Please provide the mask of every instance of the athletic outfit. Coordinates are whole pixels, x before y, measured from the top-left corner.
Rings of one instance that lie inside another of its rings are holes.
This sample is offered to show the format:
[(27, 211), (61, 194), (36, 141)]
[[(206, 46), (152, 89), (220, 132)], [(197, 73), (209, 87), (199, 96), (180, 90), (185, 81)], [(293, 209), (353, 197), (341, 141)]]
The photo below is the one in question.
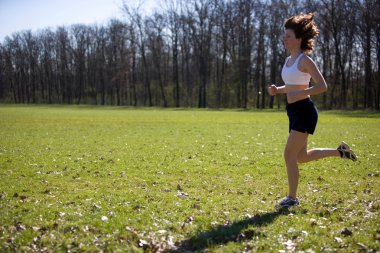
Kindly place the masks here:
[[(287, 103), (286, 106), (287, 113), (289, 120), (289, 132), (292, 130), (305, 133), (313, 134), (315, 130), (318, 118), (318, 111), (314, 103), (310, 98), (305, 98), (307, 99), (300, 100), (293, 103)], [(281, 75), (285, 85), (294, 85), (309, 84), (311, 77), (309, 73), (304, 73), (298, 69), (299, 62), (303, 55), (305, 54), (301, 53), (290, 67), (287, 66), (288, 60), (290, 59), (290, 55), (286, 60), (284, 66), (283, 66)]]

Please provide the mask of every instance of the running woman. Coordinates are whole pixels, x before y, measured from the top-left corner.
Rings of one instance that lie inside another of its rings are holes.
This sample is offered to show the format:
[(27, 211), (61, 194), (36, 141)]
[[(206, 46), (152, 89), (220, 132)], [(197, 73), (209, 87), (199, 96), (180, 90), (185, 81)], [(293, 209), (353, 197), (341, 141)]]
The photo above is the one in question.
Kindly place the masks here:
[[(285, 30), (283, 41), (285, 47), (289, 53), (283, 66), (281, 75), (285, 85), (278, 87), (273, 84), (268, 87), (268, 91), (269, 95), (273, 96), (277, 94), (285, 93), (287, 98), (286, 108), (289, 121), (289, 134), (284, 153), (285, 162), (287, 170), (288, 182), (288, 195), (280, 201), (277, 207), (287, 207), (300, 205), (297, 196), (297, 191), (299, 179), (299, 174), (298, 163), (304, 163), (326, 157), (339, 157), (349, 159), (353, 161), (357, 160), (356, 156), (349, 146), (343, 141), (337, 148), (320, 148), (307, 150), (307, 142), (309, 134), (314, 134), (318, 118), (318, 111), (310, 96), (316, 95), (327, 91), (327, 85), (324, 78), (313, 60), (308, 55), (314, 50), (314, 40), (317, 36), (319, 32), (314, 20), (314, 13), (301, 14), (288, 18), (284, 24)], [(309, 83), (312, 77), (314, 85), (310, 88)]]

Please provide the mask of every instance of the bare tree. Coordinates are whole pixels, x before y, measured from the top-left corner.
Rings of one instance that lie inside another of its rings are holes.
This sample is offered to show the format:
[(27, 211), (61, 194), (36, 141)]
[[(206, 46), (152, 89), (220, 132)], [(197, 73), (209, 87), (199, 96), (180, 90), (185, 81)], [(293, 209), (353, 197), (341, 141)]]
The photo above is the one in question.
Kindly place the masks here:
[[(54, 91), (57, 91), (56, 82), (54, 77), (56, 72), (54, 68), (55, 67), (54, 60), (55, 34), (49, 29), (45, 29), (39, 34), (41, 46), (41, 58), (40, 67), (41, 75), (40, 79), (41, 83), (41, 91), (44, 101), (46, 101), (50, 104), (53, 103), (54, 95)], [(47, 91), (47, 99), (44, 98), (45, 90)]]
[(378, 1), (374, 1), (374, 5), (373, 10), (371, 13), (372, 26), (373, 30), (373, 40), (374, 40), (373, 44), (376, 45), (375, 50), (376, 48), (377, 67), (377, 71), (375, 69), (375, 73), (377, 72), (377, 75), (375, 75), (374, 82), (377, 83), (377, 89), (375, 97), (375, 108), (376, 110), (380, 110), (380, 62), (380, 15), (376, 15), (376, 13), (380, 13), (380, 2)]
[(160, 92), (163, 106), (166, 107), (168, 106), (165, 93), (164, 80), (163, 81), (164, 76), (163, 72), (164, 68), (164, 64), (165, 46), (165, 42), (163, 36), (163, 31), (165, 23), (164, 17), (156, 12), (152, 19), (148, 19), (146, 24), (146, 28), (148, 40), (148, 46), (150, 50), (155, 71), (155, 73), (157, 76), (159, 87)]
[(59, 91), (60, 103), (72, 103), (72, 75), (69, 64), (71, 60), (71, 55), (69, 52), (70, 45), (69, 34), (65, 27), (58, 27), (56, 34), (57, 39), (56, 52), (56, 62), (58, 71), (57, 76), (58, 74), (58, 81)]
[(214, 4), (210, 1), (202, 0), (197, 1), (192, 1), (192, 6), (190, 7), (194, 10), (188, 9), (188, 14), (190, 22), (189, 24), (190, 26), (194, 53), (197, 60), (197, 64), (199, 77), (198, 96), (198, 108), (205, 108), (207, 105), (207, 86), (209, 75), (210, 60), (211, 54), (210, 56), (212, 37), (212, 31), (214, 24), (214, 20), (215, 8)]
[(136, 44), (139, 50), (142, 62), (142, 71), (144, 87), (143, 98), (144, 96), (144, 104), (148, 103), (148, 106), (153, 106), (152, 99), (151, 85), (150, 81), (149, 70), (149, 66), (147, 60), (147, 46), (146, 48), (147, 39), (145, 27), (145, 21), (143, 17), (138, 8), (131, 11), (129, 7), (124, 3), (123, 7), (125, 12), (130, 20), (131, 23), (135, 26), (134, 28), (136, 32)]
[[(376, 99), (378, 91), (375, 86), (373, 81), (372, 74), (372, 43), (377, 43), (373, 39), (373, 28), (375, 24), (371, 21), (375, 19), (373, 10), (376, 10), (376, 1), (378, 6), (379, 5), (378, 1), (366, 0), (361, 3), (360, 2), (355, 6), (360, 13), (361, 22), (357, 22), (358, 26), (358, 30), (359, 40), (362, 46), (364, 54), (364, 70), (365, 74), (364, 89), (364, 108), (372, 107)], [(379, 34), (376, 35), (379, 37)]]
[(175, 103), (175, 107), (179, 107), (181, 103), (180, 102), (180, 91), (179, 68), (179, 46), (181, 21), (179, 12), (182, 5), (182, 1), (178, 0), (166, 0), (167, 6), (167, 14), (168, 26), (170, 33), (170, 37), (172, 52), (172, 76), (174, 85), (173, 90), (173, 96)]
[[(5, 73), (2, 71), (0, 71), (0, 100), (3, 100), (5, 96), (5, 77)], [(1, 70), (5, 70), (6, 66), (5, 55), (5, 51), (3, 47), (0, 42), (0, 68)]]
[(131, 105), (136, 106), (137, 104), (137, 93), (136, 89), (137, 75), (136, 65), (137, 59), (137, 42), (136, 33), (133, 25), (128, 25), (129, 41), (130, 49), (131, 53), (130, 62), (130, 67), (129, 74), (130, 72), (131, 91), (131, 95), (130, 102), (131, 100)]
[(214, 47), (215, 60), (216, 62), (214, 71), (216, 76), (215, 79), (215, 106), (218, 108), (225, 107), (227, 103), (226, 98), (227, 89), (226, 88), (226, 74), (227, 66), (228, 46), (228, 41), (230, 29), (230, 22), (232, 14), (232, 6), (231, 2), (220, 1), (217, 8), (216, 17), (216, 27)]

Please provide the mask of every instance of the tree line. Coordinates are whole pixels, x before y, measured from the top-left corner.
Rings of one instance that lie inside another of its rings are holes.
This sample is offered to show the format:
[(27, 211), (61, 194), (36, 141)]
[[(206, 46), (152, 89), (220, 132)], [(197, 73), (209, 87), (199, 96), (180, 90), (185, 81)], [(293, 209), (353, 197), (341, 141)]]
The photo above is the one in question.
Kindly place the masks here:
[(285, 102), (285, 96), (269, 97), (266, 91), (267, 86), (272, 83), (281, 85), (281, 69), (287, 54), (282, 44), (283, 24), (288, 17), (301, 13), (315, 12), (320, 33), (312, 57), (319, 67), (329, 86), (328, 92), (314, 98), (320, 107), (328, 109), (336, 108), (347, 109), (370, 108), (380, 110), (380, 80), (379, 76), (380, 56), (380, 3), (376, 0), (186, 0), (166, 0), (159, 11), (146, 15), (138, 8), (130, 8), (124, 1), (123, 8), (125, 16), (124, 20), (113, 19), (103, 25), (74, 25), (67, 27), (47, 28), (37, 32), (21, 31), (6, 37), (0, 45), (0, 103), (45, 103), (175, 107), (250, 108), (281, 107)]

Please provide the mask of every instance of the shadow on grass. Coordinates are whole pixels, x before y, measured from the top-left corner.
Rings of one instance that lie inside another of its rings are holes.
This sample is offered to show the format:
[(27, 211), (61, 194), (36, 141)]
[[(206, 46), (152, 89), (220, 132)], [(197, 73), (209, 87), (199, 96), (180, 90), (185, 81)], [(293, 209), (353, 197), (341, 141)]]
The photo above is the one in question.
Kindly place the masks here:
[(255, 237), (265, 237), (265, 234), (260, 233), (256, 228), (270, 224), (274, 222), (276, 218), (282, 215), (286, 215), (290, 213), (288, 209), (281, 209), (276, 211), (267, 213), (259, 214), (254, 215), (252, 218), (248, 218), (225, 225), (220, 225), (211, 229), (206, 231), (202, 231), (188, 239), (182, 241), (178, 244), (176, 249), (169, 250), (165, 252), (186, 252), (203, 251), (213, 245), (217, 245), (226, 244), (229, 242), (236, 242), (240, 241), (249, 240)]

